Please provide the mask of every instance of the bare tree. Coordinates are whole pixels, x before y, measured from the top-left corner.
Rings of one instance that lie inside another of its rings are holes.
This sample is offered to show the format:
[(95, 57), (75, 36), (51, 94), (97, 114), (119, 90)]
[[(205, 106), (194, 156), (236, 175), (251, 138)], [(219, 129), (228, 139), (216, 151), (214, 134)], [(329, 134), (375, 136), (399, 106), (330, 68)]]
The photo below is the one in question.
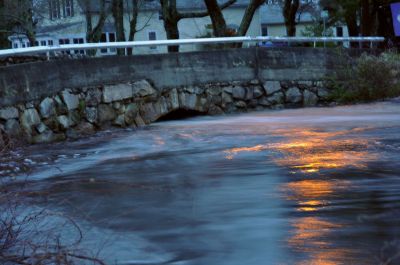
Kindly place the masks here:
[(254, 14), (259, 7), (263, 4), (264, 4), (265, 0), (252, 0), (248, 6), (247, 7), (244, 16), (243, 16), (241, 24), (237, 33), (238, 36), (244, 36), (247, 32), (249, 28), (253, 18)]
[[(121, 42), (126, 40), (125, 36), (124, 25), (124, 5), (123, 0), (113, 0), (112, 3), (112, 13), (116, 30), (116, 40)], [(117, 49), (118, 56), (119, 55), (123, 55), (124, 53), (124, 49)]]
[(225, 19), (221, 10), (218, 5), (217, 0), (204, 0), (205, 3), (211, 19), (213, 28), (214, 35), (217, 37), (222, 37), (226, 35), (227, 33), (227, 27)]
[(99, 0), (99, 12), (97, 22), (93, 27), (94, 19), (93, 20), (94, 13), (95, 6), (91, 3), (94, 1), (88, 0), (80, 0), (82, 9), (85, 15), (86, 23), (86, 36), (87, 42), (92, 43), (99, 42), (101, 38), (102, 33), (105, 22), (109, 14), (108, 6), (105, 0)]
[(34, 15), (36, 11), (42, 7), (43, 1), (23, 0), (2, 0), (0, 3), (0, 20), (1, 32), (7, 36), (14, 34), (18, 34), (23, 35), (27, 37), (31, 45), (34, 46), (36, 38), (36, 30), (37, 20)]
[(329, 1), (325, 0), (321, 0), (320, 3), (321, 8), (329, 11), (332, 22), (343, 21), (346, 23), (350, 36), (358, 36), (360, 31), (358, 23), (359, 19), (359, 0), (331, 0)]
[(300, 1), (298, 0), (285, 0), (284, 3), (283, 10), (283, 14), (286, 28), (287, 36), (295, 36), (296, 34), (296, 15), (300, 6)]
[[(138, 22), (140, 10), (145, 7), (145, 0), (112, 0), (112, 13), (116, 30), (116, 37), (117, 41), (125, 41), (126, 39), (124, 20), (125, 16), (129, 17), (129, 33), (128, 40), (133, 41), (135, 37), (136, 33), (142, 30), (149, 25), (150, 20), (152, 15), (146, 18), (143, 24), (139, 29), (138, 26)], [(125, 54), (125, 49), (117, 49), (119, 55)], [(133, 49), (127, 49), (127, 53), (132, 55)]]
[[(205, 17), (209, 15), (209, 11), (205, 10), (204, 11), (188, 12), (182, 12), (178, 11), (176, 0), (160, 0), (162, 10), (162, 14), (164, 22), (164, 26), (167, 35), (167, 39), (179, 39), (179, 33), (178, 24), (181, 19), (190, 18), (194, 18)], [(219, 10), (226, 8), (230, 6), (236, 2), (236, 0), (229, 0), (220, 6), (217, 4), (218, 11)], [(169, 46), (168, 49), (169, 52), (175, 52), (179, 51), (179, 46)]]
[[(227, 29), (226, 22), (222, 13), (218, 5), (217, 0), (204, 0), (211, 18), (213, 27), (214, 35), (218, 37), (227, 36)], [(265, 3), (265, 0), (251, 0), (247, 7), (245, 12), (242, 18), (238, 31), (235, 35), (241, 36), (245, 35), (249, 28), (254, 15), (256, 11), (261, 5)]]
[(316, 14), (317, 9), (317, 5), (314, 1), (310, 0), (302, 0), (304, 1), (296, 0), (275, 0), (271, 1), (267, 1), (269, 5), (279, 5), (282, 9), (282, 13), (286, 29), (287, 36), (296, 36), (296, 29), (297, 23), (301, 20), (301, 16), (305, 13), (309, 13), (315, 16), (320, 16), (320, 14)]
[[(130, 15), (129, 24), (130, 28), (129, 29), (129, 35), (128, 40), (130, 41), (134, 41), (136, 33), (140, 32), (141, 31), (148, 26), (149, 26), (150, 21), (154, 14), (155, 13), (152, 13), (146, 17), (145, 18), (142, 24), (138, 28), (138, 19), (140, 11), (141, 10), (145, 7), (146, 1), (144, 0), (126, 0), (126, 6), (129, 7), (129, 1), (131, 1), (131, 7), (129, 11), (129, 17)], [(133, 49), (131, 48), (127, 49), (128, 53), (129, 54), (133, 54)]]
[(5, 17), (4, 19), (5, 8), (5, 5), (4, 0), (0, 0), (0, 48), (8, 48), (9, 44), (7, 39), (8, 33)]
[(138, 19), (140, 3), (144, 3), (142, 1), (136, 0), (131, 0), (132, 2), (132, 6), (130, 23), (129, 40), (129, 41), (133, 41), (135, 37), (135, 34), (139, 31), (137, 28)]

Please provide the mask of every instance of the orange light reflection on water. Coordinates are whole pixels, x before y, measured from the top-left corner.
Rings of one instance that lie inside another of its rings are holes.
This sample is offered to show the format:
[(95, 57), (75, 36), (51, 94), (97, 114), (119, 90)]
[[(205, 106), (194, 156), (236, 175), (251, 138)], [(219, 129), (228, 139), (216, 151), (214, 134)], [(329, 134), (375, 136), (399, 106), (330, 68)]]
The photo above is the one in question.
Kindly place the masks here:
[(362, 129), (348, 130), (332, 132), (322, 132), (304, 128), (297, 128), (292, 130), (276, 130), (271, 134), (286, 137), (283, 141), (271, 144), (263, 144), (247, 147), (233, 148), (225, 151), (226, 158), (232, 160), (241, 153), (252, 152), (259, 152), (267, 150), (279, 154), (272, 158), (277, 164), (285, 167), (295, 172), (301, 172), (306, 179), (294, 179), (283, 186), (281, 190), (287, 200), (294, 202), (296, 211), (302, 212), (305, 216), (296, 218), (292, 225), (292, 234), (288, 241), (289, 246), (297, 251), (309, 254), (309, 258), (296, 264), (299, 265), (323, 265), (342, 264), (344, 260), (351, 258), (351, 249), (336, 248), (331, 238), (332, 234), (343, 228), (345, 224), (333, 223), (328, 219), (324, 219), (321, 215), (315, 216), (315, 213), (328, 206), (332, 198), (341, 191), (348, 190), (351, 185), (350, 181), (334, 179), (324, 176), (327, 172), (322, 170), (352, 168), (366, 168), (368, 162), (376, 159), (376, 155), (368, 151), (369, 141), (359, 136), (355, 137), (350, 136), (352, 132), (358, 132)]
[(297, 265), (329, 265), (338, 264), (351, 257), (351, 250), (336, 247), (331, 238), (334, 233), (343, 228), (345, 224), (334, 223), (328, 219), (324, 219), (321, 215), (315, 216), (315, 213), (328, 206), (332, 197), (342, 191), (349, 189), (352, 182), (330, 178), (321, 170), (332, 169), (340, 169), (349, 167), (358, 168), (365, 168), (370, 160), (374, 159), (375, 155), (368, 152), (368, 143), (367, 139), (346, 137), (346, 132), (318, 132), (306, 130), (284, 134), (288, 137), (285, 141), (273, 145), (274, 149), (282, 155), (274, 161), (278, 164), (303, 173), (308, 177), (302, 180), (296, 179), (284, 185), (281, 189), (286, 199), (296, 203), (295, 210), (304, 213), (304, 217), (296, 218), (292, 225), (291, 236), (288, 240), (288, 244), (296, 251), (306, 253), (310, 256)]
[(234, 148), (227, 150), (224, 151), (225, 155), (226, 154), (225, 158), (229, 160), (233, 160), (236, 155), (243, 152), (258, 152), (269, 149), (267, 145), (257, 145), (252, 147), (246, 147)]
[(295, 170), (299, 170), (304, 173), (315, 173), (325, 169), (335, 169), (347, 167), (365, 168), (366, 162), (376, 157), (367, 151), (368, 141), (361, 138), (344, 138), (345, 132), (318, 132), (309, 130), (297, 131), (289, 133), (287, 132), (282, 134), (289, 137), (285, 142), (275, 144), (270, 147), (282, 154), (282, 158), (277, 158), (276, 161), (279, 165), (287, 166)]
[(319, 210), (319, 209), (324, 207), (328, 202), (329, 196), (333, 195), (336, 191), (345, 189), (349, 187), (350, 183), (345, 181), (331, 180), (312, 180), (308, 179), (308, 180), (295, 181), (287, 183), (282, 187), (282, 191), (284, 192), (286, 199), (296, 202), (298, 206), (297, 210), (300, 211), (310, 212)]
[(232, 160), (241, 153), (252, 152), (260, 152), (266, 150), (276, 151), (281, 154), (279, 158), (274, 158), (275, 162), (280, 165), (305, 173), (316, 173), (324, 169), (335, 169), (347, 167), (365, 168), (366, 162), (375, 158), (375, 156), (367, 151), (368, 141), (361, 138), (346, 138), (345, 136), (348, 131), (326, 132), (320, 132), (307, 129), (296, 129), (287, 131), (276, 131), (272, 133), (287, 137), (285, 141), (271, 144), (261, 144), (253, 146), (228, 149), (224, 151), (226, 159)]
[(295, 223), (293, 223), (293, 236), (288, 241), (289, 245), (293, 247), (297, 251), (308, 253), (310, 253), (310, 257), (305, 260), (298, 262), (297, 265), (325, 265), (342, 264), (341, 261), (351, 257), (351, 251), (343, 248), (335, 248), (329, 241), (329, 237), (335, 230), (343, 227), (343, 225), (325, 221), (317, 217), (303, 217), (297, 219)]

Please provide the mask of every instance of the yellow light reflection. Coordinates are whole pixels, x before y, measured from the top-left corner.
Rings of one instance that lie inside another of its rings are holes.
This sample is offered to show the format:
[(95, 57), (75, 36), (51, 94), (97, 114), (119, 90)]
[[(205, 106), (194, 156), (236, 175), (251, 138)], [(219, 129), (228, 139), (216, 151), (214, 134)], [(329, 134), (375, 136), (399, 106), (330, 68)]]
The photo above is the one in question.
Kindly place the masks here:
[[(335, 223), (321, 217), (317, 217), (312, 214), (330, 205), (329, 201), (338, 191), (348, 189), (351, 183), (347, 181), (327, 178), (323, 176), (321, 170), (346, 168), (347, 167), (364, 168), (370, 160), (376, 159), (375, 155), (368, 152), (368, 141), (364, 139), (345, 137), (347, 132), (318, 132), (307, 130), (282, 133), (287, 137), (285, 141), (272, 145), (272, 149), (278, 151), (281, 156), (275, 160), (278, 164), (310, 175), (304, 180), (295, 180), (284, 185), (282, 190), (286, 199), (296, 203), (296, 210), (304, 213), (305, 217), (297, 218), (292, 225), (292, 234), (287, 243), (296, 251), (309, 254), (309, 258), (296, 264), (301, 265), (324, 265), (341, 264), (345, 260), (351, 257), (351, 250), (335, 247), (331, 240), (331, 235), (344, 226), (343, 224)], [(314, 174), (321, 172), (319, 175)]]
[(331, 222), (320, 219), (322, 218), (312, 217), (304, 217), (297, 219), (293, 226), (293, 236), (288, 241), (290, 246), (297, 251), (305, 252), (311, 254), (307, 260), (298, 262), (297, 265), (327, 265), (336, 264), (350, 256), (350, 251), (345, 249), (335, 248), (330, 244), (328, 238), (335, 230), (344, 227), (340, 224), (335, 224)]
[(297, 179), (283, 186), (282, 190), (286, 199), (295, 202), (297, 210), (307, 216), (296, 219), (292, 226), (292, 235), (288, 240), (289, 245), (297, 251), (307, 253), (311, 256), (305, 261), (297, 264), (326, 265), (337, 264), (351, 256), (351, 250), (336, 248), (330, 239), (330, 235), (344, 226), (343, 224), (333, 223), (322, 218), (313, 216), (314, 212), (319, 211), (330, 204), (329, 200), (339, 191), (348, 189), (351, 184), (347, 181), (323, 178), (324, 170), (350, 168), (365, 168), (368, 162), (376, 159), (376, 155), (368, 151), (369, 141), (358, 136), (357, 138), (351, 136), (351, 133), (360, 131), (360, 129), (338, 131), (334, 132), (323, 132), (305, 128), (283, 130), (276, 130), (271, 134), (285, 138), (283, 141), (270, 144), (262, 144), (225, 150), (226, 159), (232, 160), (242, 153), (268, 151), (278, 154), (274, 160), (277, 164), (291, 169), (294, 173), (301, 172), (309, 175), (305, 181)]
[(281, 136), (288, 137), (284, 141), (272, 144), (261, 144), (253, 146), (228, 149), (224, 151), (226, 159), (233, 160), (239, 153), (254, 152), (258, 152), (266, 150), (277, 151), (281, 154), (280, 158), (274, 160), (280, 165), (287, 167), (306, 173), (316, 173), (324, 169), (334, 169), (348, 167), (364, 168), (367, 162), (375, 158), (375, 156), (367, 151), (368, 141), (361, 138), (355, 138), (345, 137), (349, 131), (325, 132), (320, 132), (307, 129), (296, 129), (284, 131), (279, 130), (272, 133)]
[(233, 160), (236, 155), (243, 152), (259, 152), (268, 149), (268, 146), (264, 145), (255, 145), (257, 146), (250, 147), (246, 147), (234, 148), (226, 150), (223, 152), (226, 154), (225, 158), (229, 160)]
[(330, 180), (309, 180), (296, 181), (285, 184), (282, 188), (282, 190), (286, 195), (285, 197), (289, 200), (295, 201), (299, 205), (297, 209), (298, 211), (302, 211), (309, 212), (316, 211), (328, 204), (328, 196), (333, 194), (337, 190), (348, 188), (350, 184), (346, 181)]
[(330, 242), (330, 236), (336, 231), (344, 227), (344, 224), (335, 223), (312, 215), (313, 213), (325, 207), (329, 204), (329, 199), (333, 196), (340, 190), (349, 189), (350, 182), (341, 180), (329, 179), (307, 179), (305, 180), (298, 180), (290, 182), (283, 186), (282, 191), (284, 192), (286, 199), (296, 202), (296, 210), (304, 213), (306, 216), (298, 218), (292, 223), (292, 230), (291, 236), (288, 240), (288, 244), (296, 251), (310, 254), (310, 256), (305, 260), (296, 264), (301, 265), (312, 264), (319, 265), (326, 265), (337, 264), (351, 256), (349, 250), (337, 248)]
[(283, 136), (287, 136), (287, 140), (282, 142), (271, 145), (270, 148), (280, 152), (283, 156), (275, 160), (279, 164), (306, 173), (316, 173), (324, 169), (333, 169), (349, 167), (364, 168), (367, 162), (375, 158), (375, 156), (367, 151), (368, 141), (361, 138), (344, 137), (348, 131), (326, 132), (320, 132), (307, 129), (301, 130), (297, 129), (292, 131), (279, 131)]
[(290, 238), (289, 243), (297, 248), (302, 249), (308, 245), (312, 245), (323, 246), (327, 243), (320, 239), (329, 234), (332, 229), (343, 227), (340, 225), (331, 223), (327, 221), (324, 221), (316, 217), (304, 217), (298, 219), (293, 223), (294, 231), (294, 235)]
[(299, 211), (310, 212), (315, 211), (321, 207), (325, 204), (325, 201), (314, 200), (310, 200), (310, 201), (299, 202), (300, 207), (298, 209)]

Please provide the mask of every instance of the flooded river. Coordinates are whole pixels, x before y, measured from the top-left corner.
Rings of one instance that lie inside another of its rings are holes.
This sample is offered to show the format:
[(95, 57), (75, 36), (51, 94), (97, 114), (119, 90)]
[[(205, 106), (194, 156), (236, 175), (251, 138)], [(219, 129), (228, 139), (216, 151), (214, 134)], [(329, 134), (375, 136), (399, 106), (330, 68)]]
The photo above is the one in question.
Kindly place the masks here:
[(79, 141), (31, 148), (28, 159), (31, 163), (48, 157), (55, 162), (39, 165), (28, 178), (30, 189), (46, 194), (46, 200), (37, 200), (36, 207), (45, 207), (72, 217), (80, 226), (84, 235), (83, 247), (99, 251), (98, 256), (111, 264), (248, 265), (273, 264), (323, 265), (340, 264), (400, 264), (400, 213), (400, 103), (387, 102), (366, 105), (274, 111), (217, 117), (200, 117), (187, 120), (160, 122), (139, 130), (119, 130)]

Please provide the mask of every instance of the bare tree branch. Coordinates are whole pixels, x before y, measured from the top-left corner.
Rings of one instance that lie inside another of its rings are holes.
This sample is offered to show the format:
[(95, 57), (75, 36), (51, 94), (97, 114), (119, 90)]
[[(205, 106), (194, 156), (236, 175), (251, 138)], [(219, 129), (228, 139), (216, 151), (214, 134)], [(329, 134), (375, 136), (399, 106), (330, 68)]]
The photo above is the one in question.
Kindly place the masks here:
[[(199, 11), (197, 12), (193, 12), (179, 13), (179, 17), (182, 19), (187, 18), (196, 18), (205, 17), (209, 15), (209, 12), (207, 11)], [(228, 7), (229, 7), (233, 4), (237, 2), (237, 0), (228, 0), (228, 1), (221, 5), (220, 4), (220, 9), (222, 10), (227, 8)]]

